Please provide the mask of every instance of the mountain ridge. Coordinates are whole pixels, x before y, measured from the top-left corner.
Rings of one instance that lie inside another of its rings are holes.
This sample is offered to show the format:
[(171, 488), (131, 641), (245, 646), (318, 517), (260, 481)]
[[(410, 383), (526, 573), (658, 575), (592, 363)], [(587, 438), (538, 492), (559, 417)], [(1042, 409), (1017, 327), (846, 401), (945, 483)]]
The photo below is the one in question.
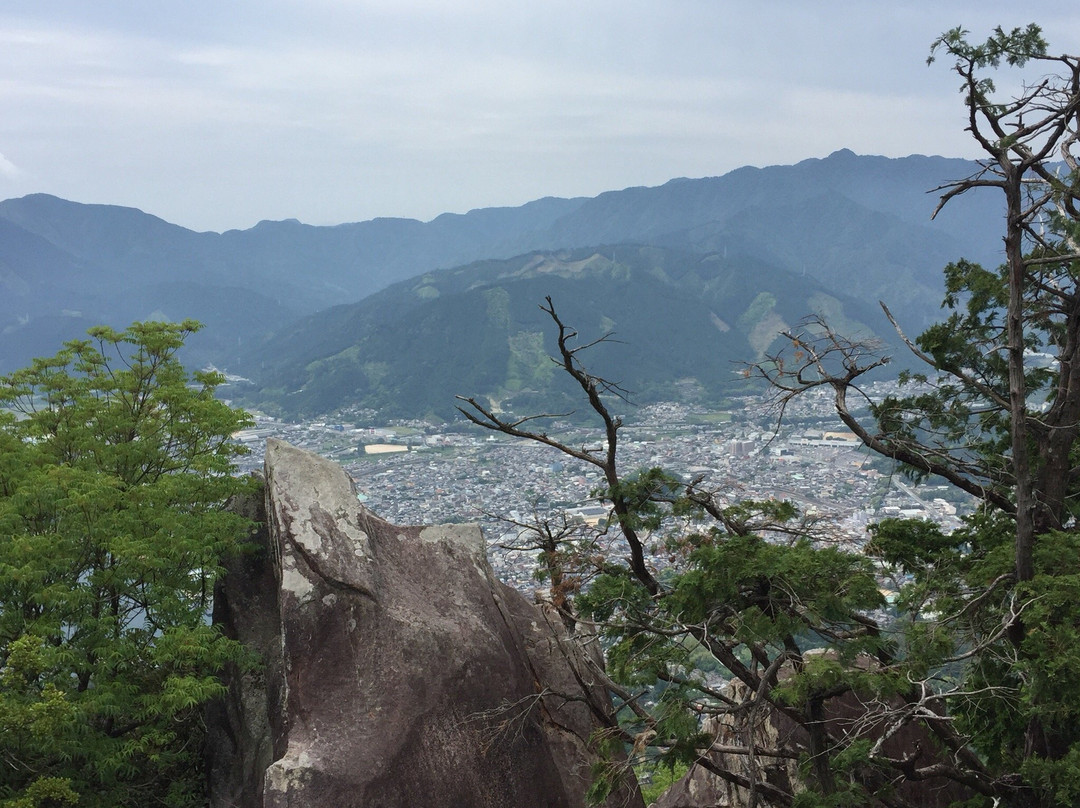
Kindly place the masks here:
[[(304, 317), (327, 317), (327, 331), (336, 328), (332, 306), (357, 302), (406, 279), (487, 260), (499, 262), (536, 251), (595, 249), (595, 245), (652, 246), (701, 256), (712, 255), (789, 272), (791, 277), (813, 277), (829, 295), (855, 295), (871, 305), (884, 298), (911, 334), (930, 324), (942, 297), (941, 267), (962, 256), (994, 265), (1000, 252), (1000, 201), (987, 192), (966, 195), (931, 220), (937, 201), (933, 189), (976, 171), (976, 164), (955, 158), (862, 156), (843, 150), (788, 166), (744, 167), (717, 177), (672, 180), (655, 187), (636, 186), (587, 198), (544, 197), (517, 207), (476, 209), (463, 214), (445, 213), (427, 222), (388, 217), (330, 226), (307, 225), (294, 220), (266, 221), (246, 230), (194, 232), (133, 208), (75, 203), (41, 194), (0, 202), (0, 223), (11, 236), (0, 243), (0, 286), (9, 292), (0, 303), (0, 372), (8, 372), (99, 322), (121, 327), (136, 319), (194, 317), (208, 326), (186, 347), (188, 364), (212, 363), (227, 369), (238, 368), (251, 351), (278, 338)], [(770, 293), (782, 298), (793, 293), (794, 284), (788, 279)]]
[(565, 323), (580, 333), (581, 343), (602, 340), (584, 361), (589, 368), (629, 389), (639, 403), (670, 398), (673, 384), (688, 384), (714, 403), (744, 384), (737, 361), (761, 358), (783, 328), (796, 326), (805, 314), (822, 313), (854, 335), (868, 337), (882, 331), (883, 316), (870, 305), (832, 294), (815, 280), (742, 257), (733, 260), (660, 247), (622, 244), (554, 251), (534, 251), (511, 259), (483, 261), (402, 281), (363, 300), (304, 318), (242, 357), (240, 371), (254, 380), (256, 388), (236, 391), (250, 405), (293, 416), (306, 416), (354, 406), (375, 409), (388, 417), (451, 417), (458, 395), (479, 395), (502, 409), (524, 412), (536, 408), (557, 411), (573, 406), (573, 390), (547, 357), (556, 353), (553, 325), (539, 307), (550, 296)]

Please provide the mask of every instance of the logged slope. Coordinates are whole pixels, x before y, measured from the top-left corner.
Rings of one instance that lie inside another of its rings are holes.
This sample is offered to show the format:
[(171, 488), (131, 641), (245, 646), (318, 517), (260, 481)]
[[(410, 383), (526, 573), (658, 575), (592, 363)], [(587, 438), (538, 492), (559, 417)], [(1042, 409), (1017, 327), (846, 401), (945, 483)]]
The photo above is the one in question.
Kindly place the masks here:
[(812, 278), (799, 276), (744, 258), (737, 261), (650, 246), (621, 245), (552, 252), (535, 252), (509, 260), (487, 261), (426, 275), (396, 285), (360, 302), (306, 318), (250, 354), (242, 370), (257, 383), (247, 402), (292, 414), (315, 414), (353, 405), (378, 409), (387, 416), (452, 415), (457, 394), (485, 396), (502, 407), (524, 412), (538, 408), (566, 406), (568, 389), (548, 357), (555, 349), (551, 322), (537, 306), (550, 294), (564, 321), (578, 329), (586, 342), (613, 331), (618, 341), (598, 346), (588, 357), (591, 368), (631, 390), (636, 401), (668, 399), (689, 393), (717, 399), (743, 381), (735, 362), (761, 357), (781, 329), (812, 311), (823, 313), (847, 331), (867, 334), (880, 327), (878, 314), (869, 306), (831, 294)]
[(831, 289), (875, 301), (885, 299), (914, 334), (934, 320), (942, 297), (942, 267), (962, 256), (994, 266), (1001, 261), (1000, 227), (1004, 210), (998, 195), (980, 190), (956, 201), (931, 220), (940, 196), (932, 190), (947, 182), (971, 174), (976, 165), (964, 160), (916, 155), (900, 159), (856, 155), (844, 149), (822, 159), (805, 160), (793, 166), (745, 167), (716, 178), (673, 180), (658, 188), (635, 188), (601, 194), (554, 224), (548, 234), (550, 247), (629, 241), (666, 245), (703, 253), (713, 251), (754, 256), (793, 273), (810, 275)]
[(835, 190), (824, 190), (820, 196), (794, 203), (775, 202), (744, 208), (721, 222), (712, 222), (658, 239), (662, 243), (702, 252), (716, 251), (728, 254), (752, 256), (795, 273), (815, 278), (825, 286), (871, 302), (885, 300), (911, 333), (918, 333), (937, 319), (942, 296), (942, 267), (963, 254), (954, 242), (924, 225), (913, 224), (901, 218), (862, 207)]

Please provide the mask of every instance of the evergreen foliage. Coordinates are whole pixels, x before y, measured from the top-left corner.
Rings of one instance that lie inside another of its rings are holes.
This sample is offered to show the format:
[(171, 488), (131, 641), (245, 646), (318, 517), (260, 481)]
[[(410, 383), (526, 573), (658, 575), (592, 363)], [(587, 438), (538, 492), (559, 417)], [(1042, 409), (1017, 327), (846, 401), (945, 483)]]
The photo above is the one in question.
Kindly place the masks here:
[(0, 495), (0, 804), (8, 808), (47, 806), (190, 806), (206, 804), (202, 776), (202, 706), (223, 689), (216, 675), (226, 661), (241, 659), (241, 649), (206, 621), (214, 581), (223, 554), (235, 550), (249, 528), (245, 520), (222, 509), (226, 499), (248, 484), (230, 475), (239, 447), (230, 437), (249, 422), (247, 415), (214, 399), (214, 388), (223, 381), (217, 373), (186, 373), (175, 354), (199, 324), (136, 323), (123, 332), (95, 327), (87, 340), (70, 342), (56, 355), (0, 379)]
[[(624, 391), (584, 368), (576, 332), (564, 325), (549, 299), (545, 309), (559, 328), (556, 360), (577, 384), (602, 422), (604, 445), (600, 450), (560, 444), (538, 428), (537, 416), (510, 420), (467, 398), (461, 410), (478, 425), (547, 444), (600, 468), (608, 484), (597, 495), (612, 508), (607, 536), (566, 535), (561, 558), (579, 565), (561, 574), (592, 582), (576, 600), (567, 624), (592, 626), (606, 641), (610, 689), (622, 700), (620, 729), (625, 745), (644, 760), (697, 764), (740, 789), (752, 804), (805, 808), (949, 805), (970, 808), (1065, 808), (1080, 800), (1080, 696), (1075, 685), (1080, 656), (1080, 539), (1075, 529), (1080, 497), (1080, 158), (1080, 56), (1052, 56), (1034, 24), (972, 43), (960, 28), (935, 41), (931, 57), (947, 54), (961, 79), (971, 132), (988, 157), (975, 175), (942, 187), (942, 205), (975, 188), (997, 188), (1006, 196), (1005, 264), (995, 271), (963, 259), (946, 267), (948, 318), (907, 344), (927, 370), (904, 376), (905, 392), (872, 404), (867, 423), (848, 405), (865, 374), (886, 362), (860, 341), (843, 337), (819, 316), (785, 335), (786, 346), (749, 370), (772, 384), (780, 410), (803, 392), (824, 387), (834, 393), (838, 416), (874, 451), (897, 462), (913, 477), (939, 476), (981, 501), (980, 510), (950, 536), (922, 520), (886, 520), (875, 526), (865, 548), (841, 547), (789, 505), (766, 502), (723, 506), (722, 494), (656, 469), (628, 473), (618, 465), (619, 419), (606, 404)], [(1016, 98), (999, 101), (986, 70), (1035, 62), (1041, 72)], [(702, 722), (707, 717), (726, 726), (723, 767), (716, 764), (717, 742)], [(627, 557), (622, 563), (599, 552), (614, 533)], [(887, 605), (879, 589), (886, 579), (900, 587), (896, 603)], [(764, 729), (764, 713), (790, 729), (770, 736)], [(784, 769), (783, 761), (798, 761), (798, 776)]]

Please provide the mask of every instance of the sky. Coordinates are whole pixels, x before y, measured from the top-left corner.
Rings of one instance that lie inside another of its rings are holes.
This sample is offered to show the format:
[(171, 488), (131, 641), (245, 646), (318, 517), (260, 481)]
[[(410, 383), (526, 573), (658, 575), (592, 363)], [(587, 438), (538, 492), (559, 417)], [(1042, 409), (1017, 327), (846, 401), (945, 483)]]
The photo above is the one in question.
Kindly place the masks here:
[(994, 28), (1040, 24), (1054, 52), (1080, 53), (1080, 4), (1073, 0), (1016, 3), (997, 0), (844, 1), (820, 0), (407, 0), (5, 0), (0, 9), (0, 200), (42, 191), (79, 202), (132, 206), (192, 229), (221, 231), (289, 217), (320, 226), (393, 215), (427, 221), (441, 213), (520, 204), (545, 196), (585, 196), (682, 177), (717, 176), (744, 165), (789, 164), (848, 148), (860, 154), (978, 156), (965, 132), (959, 82), (946, 61), (926, 66), (930, 43), (945, 30), (961, 25), (981, 40)]

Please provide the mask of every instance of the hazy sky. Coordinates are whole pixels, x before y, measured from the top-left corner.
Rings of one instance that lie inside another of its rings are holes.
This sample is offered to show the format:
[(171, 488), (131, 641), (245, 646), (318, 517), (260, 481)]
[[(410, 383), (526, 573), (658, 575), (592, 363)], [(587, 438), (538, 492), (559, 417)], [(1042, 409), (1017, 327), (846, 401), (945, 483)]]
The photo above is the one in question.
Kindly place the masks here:
[(957, 78), (944, 64), (925, 66), (929, 43), (945, 29), (961, 24), (981, 39), (996, 25), (1042, 24), (1053, 51), (1080, 53), (1080, 4), (1076, 0), (1019, 2), (993, 0), (817, 1), (637, 0), (186, 0), (180, 3), (139, 0), (6, 0), (0, 8), (0, 199), (41, 191), (82, 202), (130, 205), (194, 229), (224, 230), (286, 217), (323, 225), (390, 215), (429, 219), (442, 212), (523, 203), (537, 197), (590, 195), (634, 185), (658, 185), (671, 178), (719, 175), (742, 165), (788, 164), (846, 147), (863, 154), (976, 156), (965, 135)]

